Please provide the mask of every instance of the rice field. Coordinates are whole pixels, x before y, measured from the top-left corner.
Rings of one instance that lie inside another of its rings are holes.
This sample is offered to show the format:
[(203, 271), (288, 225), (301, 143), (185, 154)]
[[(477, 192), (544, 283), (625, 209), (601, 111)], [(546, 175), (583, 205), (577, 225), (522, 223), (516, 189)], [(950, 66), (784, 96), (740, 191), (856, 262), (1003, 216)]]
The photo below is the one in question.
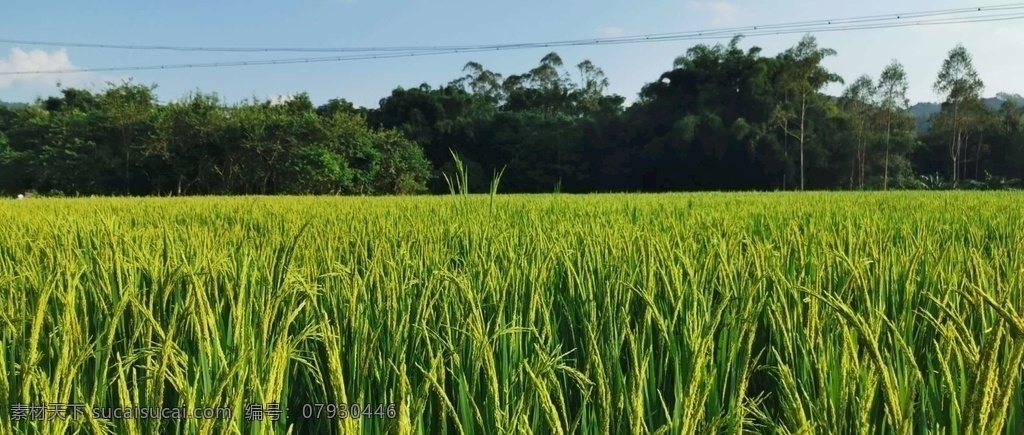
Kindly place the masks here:
[[(1020, 193), (876, 193), (467, 196), (374, 198), (313, 198), (37, 199), (0, 202), (0, 434), (110, 433), (119, 434), (949, 434), (1021, 435), (1024, 431), (1024, 201)], [(139, 414), (160, 407), (187, 413), (202, 407), (221, 410), (202, 415)]]

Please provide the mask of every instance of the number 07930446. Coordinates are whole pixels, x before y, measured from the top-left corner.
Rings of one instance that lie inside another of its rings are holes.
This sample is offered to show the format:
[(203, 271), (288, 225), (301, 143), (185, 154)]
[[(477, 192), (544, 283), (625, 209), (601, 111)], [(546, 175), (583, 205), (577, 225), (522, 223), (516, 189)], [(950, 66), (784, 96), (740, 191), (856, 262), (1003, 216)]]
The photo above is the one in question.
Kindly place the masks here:
[(302, 417), (306, 419), (369, 419), (373, 418), (384, 419), (394, 419), (397, 415), (397, 409), (395, 404), (364, 404), (354, 403), (350, 404), (344, 403), (315, 403), (311, 404), (303, 404), (301, 409)]

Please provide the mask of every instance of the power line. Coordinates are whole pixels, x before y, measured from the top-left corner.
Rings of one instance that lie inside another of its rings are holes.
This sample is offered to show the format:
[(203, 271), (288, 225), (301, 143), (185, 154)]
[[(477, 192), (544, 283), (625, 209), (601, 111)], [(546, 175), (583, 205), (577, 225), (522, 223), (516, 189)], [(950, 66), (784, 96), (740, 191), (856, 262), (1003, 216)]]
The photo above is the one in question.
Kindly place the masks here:
[[(696, 40), (728, 39), (737, 36), (754, 37), (806, 33), (880, 29), (917, 26), (991, 22), (1024, 19), (1024, 12), (1018, 12), (959, 18), (936, 18), (924, 20), (910, 21), (902, 14), (897, 22), (879, 23), (863, 18), (847, 19), (846, 23), (853, 23), (844, 26), (842, 20), (825, 20), (813, 22), (819, 24), (815, 26), (799, 23), (791, 25), (773, 25), (679, 33), (670, 33), (570, 41), (500, 45), (485, 45), (454, 47), (413, 47), (403, 52), (394, 47), (391, 52), (342, 56), (316, 57), (246, 61), (155, 65), (36, 71), (18, 71), (0, 72), (0, 76), (9, 75), (44, 74), (61, 74), (95, 72), (134, 71), (272, 65), (279, 65), (427, 56), (447, 54), (573, 46), (609, 45)], [(934, 16), (949, 14), (937, 11), (918, 13)], [(1024, 9), (1024, 5), (1004, 8), (1000, 10)], [(985, 8), (972, 8), (973, 12)], [(735, 29), (748, 30), (742, 32)]]
[(985, 12), (1020, 10), (1024, 9), (1024, 2), (1001, 5), (913, 12), (808, 21), (752, 26), (748, 26), (643, 35), (597, 38), (526, 43), (448, 46), (337, 47), (331, 48), (295, 47), (216, 47), (153, 45), (130, 45), (28, 40), (0, 38), (0, 43), (27, 45), (134, 50), (204, 52), (350, 52), (395, 52), (484, 49), (503, 49), (540, 46), (569, 45), (590, 42), (608, 42), (640, 38), (663, 37), (688, 35), (710, 35), (778, 29), (791, 29), (797, 27), (815, 27), (825, 25), (851, 24), (878, 21), (895, 21), (947, 15), (958, 15)]

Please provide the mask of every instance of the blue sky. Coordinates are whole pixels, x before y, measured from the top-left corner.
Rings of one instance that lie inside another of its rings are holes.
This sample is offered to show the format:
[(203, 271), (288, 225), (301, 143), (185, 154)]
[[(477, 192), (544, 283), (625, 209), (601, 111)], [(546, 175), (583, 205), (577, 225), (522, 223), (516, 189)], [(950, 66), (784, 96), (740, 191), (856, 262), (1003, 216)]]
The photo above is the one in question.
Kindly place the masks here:
[[(494, 44), (658, 33), (1002, 4), (1006, 2), (936, 0), (829, 2), (818, 0), (649, 0), (641, 1), (581, 0), (522, 0), (515, 2), (392, 0), (195, 1), (61, 0), (6, 0), (0, 18), (0, 38), (116, 44), (211, 46), (286, 46), (319, 47)], [(106, 73), (87, 73), (62, 76), (0, 76), (0, 101), (24, 101), (57, 93), (56, 80), (71, 86), (101, 86), (104, 81), (132, 77), (136, 82), (158, 84), (158, 96), (166, 102), (196, 90), (216, 92), (233, 102), (252, 97), (267, 98), (307, 91), (316, 104), (338, 96), (359, 105), (374, 107), (397, 86), (412, 87), (421, 83), (442, 84), (462, 75), (462, 66), (471, 59), (505, 75), (526, 72), (550, 49), (524, 50), (310, 64)], [(1024, 93), (1024, 21), (1003, 22), (824, 33), (818, 35), (820, 44), (840, 52), (825, 64), (850, 82), (863, 73), (877, 76), (892, 57), (905, 63), (911, 82), (911, 102), (937, 100), (931, 86), (947, 51), (961, 41), (973, 55), (989, 96), (1001, 92)], [(0, 72), (21, 69), (87, 68), (323, 56), (319, 54), (188, 53), (0, 44)], [(603, 69), (611, 82), (611, 91), (633, 100), (640, 87), (670, 68), (674, 58), (698, 42), (684, 41), (610, 46), (563, 47), (556, 49), (569, 67), (587, 58)], [(796, 43), (801, 35), (746, 38), (742, 46), (759, 45), (770, 56)]]

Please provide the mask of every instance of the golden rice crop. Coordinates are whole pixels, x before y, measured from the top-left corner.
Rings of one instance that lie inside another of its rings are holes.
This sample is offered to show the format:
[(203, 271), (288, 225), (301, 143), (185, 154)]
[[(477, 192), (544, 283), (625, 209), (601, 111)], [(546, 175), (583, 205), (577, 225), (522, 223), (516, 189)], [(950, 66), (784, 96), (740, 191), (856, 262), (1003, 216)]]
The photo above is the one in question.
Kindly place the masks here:
[[(714, 434), (1024, 434), (1024, 198), (1018, 193), (945, 193), (883, 193), (591, 195), (338, 198), (40, 199), (0, 202), (0, 418), (0, 433), (223, 434), (293, 433), (494, 434)], [(26, 418), (13, 412), (46, 404), (79, 404), (87, 410), (108, 407), (228, 407), (233, 413), (222, 418), (119, 419), (87, 412), (76, 418)], [(376, 406), (369, 416), (311, 415), (309, 410), (355, 404)], [(278, 403), (281, 418), (257, 420), (243, 409)]]

